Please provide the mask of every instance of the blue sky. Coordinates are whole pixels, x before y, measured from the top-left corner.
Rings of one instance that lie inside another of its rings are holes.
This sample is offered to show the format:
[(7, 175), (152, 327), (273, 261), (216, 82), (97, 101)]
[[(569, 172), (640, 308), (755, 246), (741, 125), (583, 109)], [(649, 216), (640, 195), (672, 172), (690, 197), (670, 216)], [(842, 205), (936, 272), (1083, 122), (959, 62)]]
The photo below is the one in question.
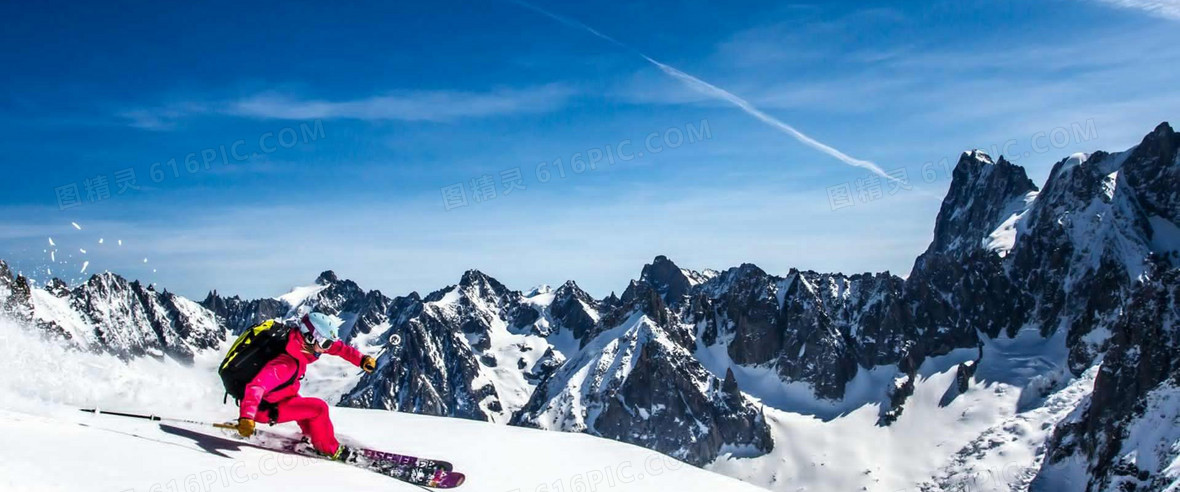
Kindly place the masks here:
[[(1180, 4), (1174, 1), (1112, 0), (780, 3), (776, 2), (536, 2), (537, 7), (584, 23), (627, 46), (618, 45), (509, 1), (342, 4), (287, 2), (265, 6), (212, 2), (190, 7), (162, 4), (8, 3), (1, 7), (0, 160), (8, 172), (0, 199), (0, 256), (37, 280), (52, 275), (75, 281), (107, 269), (199, 298), (209, 289), (251, 297), (277, 295), (328, 268), (393, 296), (455, 283), (465, 269), (478, 268), (519, 289), (573, 278), (597, 297), (623, 288), (647, 260), (662, 253), (689, 268), (723, 268), (750, 261), (779, 274), (793, 267), (825, 271), (906, 273), (931, 236), (935, 214), (949, 181), (943, 165), (971, 147), (1005, 151), (1040, 184), (1054, 162), (1074, 152), (1129, 148), (1158, 123), (1180, 115), (1175, 69), (1180, 58)], [(641, 53), (726, 90), (826, 145), (904, 178), (904, 187), (819, 152), (728, 103), (669, 76), (636, 54)], [(490, 183), (497, 196), (476, 201), (475, 188)], [(504, 183), (518, 169), (521, 189)], [(630, 159), (607, 159), (621, 149)]]

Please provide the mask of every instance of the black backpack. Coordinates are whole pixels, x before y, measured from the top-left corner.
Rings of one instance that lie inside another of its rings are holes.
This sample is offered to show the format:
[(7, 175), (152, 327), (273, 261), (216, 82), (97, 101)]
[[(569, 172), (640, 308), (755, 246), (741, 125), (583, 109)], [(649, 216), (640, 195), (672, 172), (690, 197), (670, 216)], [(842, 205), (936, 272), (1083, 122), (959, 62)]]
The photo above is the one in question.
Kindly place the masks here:
[[(242, 333), (230, 348), (222, 362), (218, 372), (225, 388), (227, 397), (232, 396), (238, 404), (243, 397), (246, 386), (255, 378), (266, 364), (285, 353), (285, 350), (292, 327), (284, 323), (269, 320)], [(298, 371), (287, 381), (271, 390), (277, 391), (293, 384), (298, 379)]]

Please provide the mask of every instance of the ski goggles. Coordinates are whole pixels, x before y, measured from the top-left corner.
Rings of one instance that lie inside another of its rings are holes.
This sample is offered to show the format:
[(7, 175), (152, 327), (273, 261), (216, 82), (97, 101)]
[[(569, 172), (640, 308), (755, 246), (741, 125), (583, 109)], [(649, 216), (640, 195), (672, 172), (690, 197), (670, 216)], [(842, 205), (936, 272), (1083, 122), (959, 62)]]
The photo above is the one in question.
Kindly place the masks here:
[(313, 334), (304, 334), (304, 340), (310, 345), (317, 346), (324, 350), (328, 350), (335, 342), (335, 340), (329, 339), (322, 339), (317, 337)]

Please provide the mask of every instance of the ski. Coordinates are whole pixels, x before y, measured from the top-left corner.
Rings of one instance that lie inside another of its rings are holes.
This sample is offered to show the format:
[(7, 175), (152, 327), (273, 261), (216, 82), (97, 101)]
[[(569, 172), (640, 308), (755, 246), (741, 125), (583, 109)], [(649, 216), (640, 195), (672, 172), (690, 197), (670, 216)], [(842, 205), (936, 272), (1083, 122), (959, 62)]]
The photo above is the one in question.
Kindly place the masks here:
[[(423, 458), (367, 448), (353, 442), (345, 436), (340, 436), (340, 443), (361, 454), (370, 461), (386, 463), (409, 468), (442, 469), (449, 472), (453, 470), (453, 465), (449, 462), (441, 460)], [(256, 442), (263, 442), (274, 445), (264, 447), (280, 447), (287, 450), (293, 449), (297, 445), (305, 441), (303, 439), (263, 429), (256, 429), (254, 438)], [(218, 425), (217, 427), (228, 431), (230, 430)]]
[[(338, 462), (385, 475), (403, 482), (428, 488), (447, 489), (457, 488), (465, 482), (465, 474), (453, 471), (452, 463), (369, 449), (346, 441), (342, 445), (347, 446), (354, 454), (350, 459)], [(213, 423), (151, 415), (108, 411), (93, 408), (79, 410), (97, 415), (106, 415), (193, 426), (207, 429), (211, 426), (230, 438), (247, 441), (260, 448), (296, 454), (318, 459), (331, 460), (314, 449), (306, 440), (259, 428), (251, 439), (239, 436), (234, 423)], [(161, 428), (174, 427), (161, 424)]]
[(439, 469), (449, 472), (453, 471), (453, 465), (447, 461), (425, 458), (421, 458), (365, 448), (353, 448), (364, 454), (370, 460), (396, 464), (412, 468)]
[[(458, 487), (465, 482), (465, 475), (453, 471), (452, 465), (446, 461), (421, 458), (365, 448), (347, 443), (343, 443), (354, 455), (341, 463), (379, 473), (410, 484), (439, 489), (449, 489)], [(304, 439), (300, 439), (275, 432), (258, 429), (248, 441), (262, 447), (319, 459), (330, 459), (317, 451)], [(233, 424), (213, 424), (231, 438), (245, 439), (238, 435)]]

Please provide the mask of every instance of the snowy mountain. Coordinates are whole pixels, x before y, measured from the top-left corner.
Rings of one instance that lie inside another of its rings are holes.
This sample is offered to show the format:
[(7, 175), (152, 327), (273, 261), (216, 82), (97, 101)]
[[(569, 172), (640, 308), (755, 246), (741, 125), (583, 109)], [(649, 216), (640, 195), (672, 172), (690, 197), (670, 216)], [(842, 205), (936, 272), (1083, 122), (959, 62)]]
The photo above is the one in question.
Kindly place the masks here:
[(265, 320), (281, 317), (292, 317), (315, 309), (323, 313), (340, 317), (344, 322), (341, 332), (346, 341), (359, 334), (368, 334), (376, 327), (388, 322), (388, 314), (393, 300), (376, 291), (364, 291), (352, 280), (340, 280), (333, 271), (325, 271), (316, 279), (314, 284), (294, 288), (289, 293), (277, 297), (245, 301), (236, 296), (223, 298), (216, 291), (210, 292), (201, 304), (216, 314), (231, 332), (238, 333)]
[(692, 336), (668, 310), (656, 289), (641, 280), (632, 284), (623, 295), (620, 306), (613, 308), (599, 325), (613, 328), (598, 333), (535, 392), (527, 407), (513, 419), (512, 423), (552, 430), (586, 432), (648, 447), (697, 465), (713, 462), (726, 446), (750, 454), (762, 454), (772, 447), (771, 437), (764, 418), (754, 403), (741, 393), (731, 372), (722, 380), (710, 373), (692, 356)]
[[(1164, 123), (1133, 149), (1117, 154), (1096, 153), (1073, 166), (1063, 160), (1054, 170), (1056, 176), (1082, 175), (1068, 182), (1092, 183), (1103, 175), (1102, 188), (1089, 204), (1114, 220), (1064, 224), (1094, 230), (1089, 242), (1079, 235), (1067, 236), (1080, 246), (1069, 250), (1086, 268), (1071, 273), (1067, 308), (1081, 307), (1087, 310), (1069, 317), (1071, 336), (1071, 366), (1084, 362), (1086, 357), (1107, 346), (1092, 394), (1055, 432), (1048, 449), (1050, 459), (1035, 483), (1050, 487), (1067, 484), (1092, 490), (1176, 490), (1180, 481), (1180, 443), (1174, 430), (1179, 422), (1175, 387), (1180, 381), (1180, 259), (1177, 255), (1180, 244), (1177, 222), (1180, 217), (1180, 158), (1177, 154), (1180, 136)], [(1103, 290), (1099, 292), (1078, 291), (1083, 287)]]
[(227, 338), (217, 318), (198, 304), (166, 291), (159, 292), (136, 281), (130, 282), (112, 273), (95, 274), (88, 281), (71, 289), (57, 278), (44, 288), (31, 288), (27, 279), (21, 276), (13, 277), (7, 265), (0, 260), (0, 296), (4, 296), (0, 303), (4, 311), (16, 319), (35, 324), (45, 331), (63, 339), (74, 347), (111, 353), (122, 358), (145, 356), (163, 357), (167, 356), (183, 361), (190, 361), (197, 351), (217, 347)]
[(934, 238), (904, 279), (888, 272), (852, 274), (791, 270), (780, 276), (747, 264), (719, 271), (686, 269), (659, 255), (618, 295), (596, 300), (573, 282), (517, 292), (478, 270), (467, 271), (457, 283), (423, 296), (413, 293), (393, 299), (326, 271), (312, 283), (275, 298), (248, 300), (211, 293), (199, 304), (105, 273), (71, 288), (58, 280), (38, 289), (0, 263), (0, 310), (74, 347), (117, 356), (132, 363), (146, 354), (191, 363), (227, 338), (263, 320), (318, 309), (345, 320), (344, 337), (379, 360), (377, 372), (363, 377), (344, 365), (317, 369), (321, 393), (346, 407), (392, 410), (590, 434), (637, 445), (768, 488), (779, 490), (942, 490), (964, 486), (987, 490), (1173, 490), (1180, 486), (1180, 437), (1176, 433), (1180, 359), (1177, 298), (1180, 294), (1180, 137), (1164, 122), (1129, 151), (1072, 155), (1057, 163), (1041, 189), (1018, 166), (975, 149), (961, 155), (934, 225)]

